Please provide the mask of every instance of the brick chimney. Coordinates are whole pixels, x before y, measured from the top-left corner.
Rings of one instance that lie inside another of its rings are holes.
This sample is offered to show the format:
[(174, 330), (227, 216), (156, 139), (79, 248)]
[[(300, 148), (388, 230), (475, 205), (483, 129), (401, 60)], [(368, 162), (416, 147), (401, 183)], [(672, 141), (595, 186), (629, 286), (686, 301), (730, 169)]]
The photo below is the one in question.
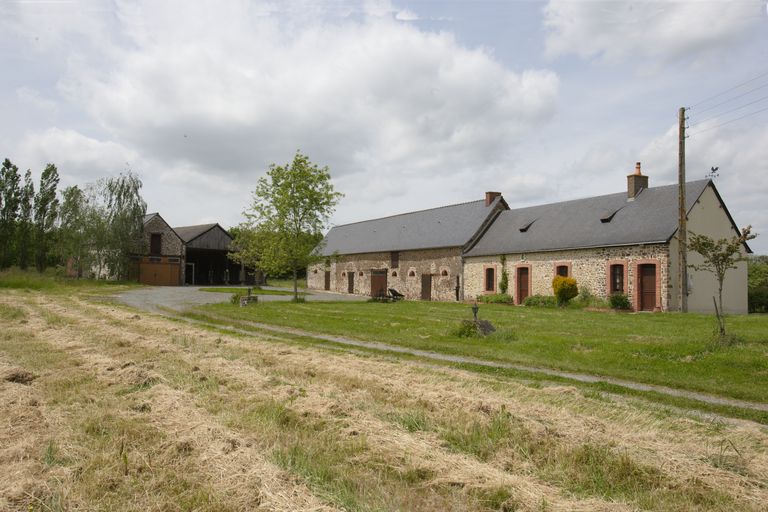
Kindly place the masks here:
[(648, 176), (642, 175), (641, 170), (641, 163), (637, 162), (634, 174), (627, 175), (628, 193), (628, 199), (631, 200), (635, 198), (642, 190), (648, 188)]
[(485, 206), (490, 206), (493, 201), (498, 197), (501, 196), (501, 192), (493, 192), (489, 191), (485, 193)]

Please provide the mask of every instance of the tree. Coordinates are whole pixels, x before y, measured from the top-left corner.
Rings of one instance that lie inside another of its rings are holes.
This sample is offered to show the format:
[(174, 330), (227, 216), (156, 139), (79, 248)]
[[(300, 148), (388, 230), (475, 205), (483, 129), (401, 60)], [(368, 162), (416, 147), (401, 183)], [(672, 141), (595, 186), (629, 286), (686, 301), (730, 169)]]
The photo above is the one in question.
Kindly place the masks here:
[(44, 170), (41, 176), (39, 189), (35, 197), (34, 208), (35, 261), (38, 271), (42, 272), (48, 264), (52, 233), (58, 213), (59, 202), (57, 196), (57, 189), (59, 178), (56, 166), (49, 163)]
[(278, 274), (291, 272), (294, 283), (294, 299), (298, 299), (298, 272), (320, 258), (315, 250), (322, 237), (322, 232), (342, 195), (334, 191), (328, 167), (321, 168), (311, 163), (308, 157), (297, 151), (292, 163), (282, 166), (270, 165), (267, 175), (258, 180), (250, 209), (243, 212), (247, 220), (244, 227), (252, 233), (235, 238), (235, 246), (245, 253), (258, 257), (259, 265), (268, 272)]
[(15, 259), (14, 249), (18, 246), (16, 242), (17, 220), (21, 193), (20, 186), (20, 177), (17, 166), (13, 165), (6, 157), (0, 169), (0, 241), (0, 269), (6, 268), (12, 265)]
[(103, 236), (107, 248), (105, 252), (105, 263), (111, 274), (121, 279), (129, 278), (131, 256), (141, 252), (143, 240), (143, 219), (146, 213), (146, 204), (141, 195), (142, 182), (130, 169), (118, 176), (104, 180), (101, 185), (101, 192), (104, 198), (104, 210), (106, 234), (93, 233), (95, 237)]
[(63, 201), (60, 212), (60, 224), (58, 240), (59, 252), (65, 264), (71, 259), (77, 274), (78, 278), (82, 277), (84, 267), (86, 263), (89, 246), (89, 234), (88, 211), (89, 207), (85, 193), (77, 186), (72, 186), (65, 188), (62, 194)]
[(23, 187), (21, 188), (20, 201), (20, 207), (17, 230), (17, 246), (18, 262), (21, 269), (26, 270), (29, 264), (31, 248), (32, 248), (33, 212), (33, 201), (35, 194), (31, 171), (27, 170), (25, 174)]
[(715, 309), (720, 338), (724, 338), (726, 334), (722, 297), (723, 284), (728, 270), (737, 268), (735, 264), (746, 259), (742, 252), (743, 245), (749, 240), (753, 239), (757, 236), (751, 233), (751, 226), (742, 229), (741, 233), (730, 238), (715, 240), (705, 235), (691, 234), (688, 244), (689, 249), (701, 255), (704, 261), (700, 264), (689, 264), (692, 269), (699, 271), (706, 271), (714, 274), (718, 283), (718, 295)]

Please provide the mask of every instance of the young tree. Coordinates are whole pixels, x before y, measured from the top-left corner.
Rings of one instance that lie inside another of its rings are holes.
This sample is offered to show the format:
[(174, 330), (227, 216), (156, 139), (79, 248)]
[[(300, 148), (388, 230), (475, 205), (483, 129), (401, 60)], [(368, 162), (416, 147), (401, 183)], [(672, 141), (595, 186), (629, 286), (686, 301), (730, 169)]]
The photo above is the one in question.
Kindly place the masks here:
[(736, 263), (745, 260), (742, 250), (746, 241), (753, 239), (757, 236), (751, 233), (751, 226), (742, 229), (741, 234), (728, 238), (716, 240), (704, 235), (700, 235), (691, 233), (688, 244), (689, 249), (701, 255), (704, 260), (702, 264), (691, 264), (690, 267), (698, 271), (706, 271), (714, 274), (718, 283), (718, 296), (715, 306), (719, 332), (721, 339), (726, 335), (722, 297), (723, 284), (728, 270), (736, 268)]
[(271, 165), (265, 177), (260, 178), (253, 194), (253, 204), (244, 214), (247, 220), (246, 225), (252, 234), (236, 238), (235, 245), (247, 254), (258, 255), (260, 266), (271, 273), (292, 272), (294, 284), (294, 299), (298, 299), (298, 272), (320, 258), (313, 251), (322, 237), (322, 231), (343, 194), (334, 191), (328, 167), (321, 168), (309, 161), (308, 157), (297, 151), (292, 163), (283, 166)]
[(82, 277), (84, 266), (88, 260), (87, 256), (90, 244), (89, 240), (88, 205), (85, 193), (77, 186), (69, 186), (62, 193), (63, 200), (60, 212), (60, 223), (58, 241), (59, 252), (65, 264), (71, 259), (77, 274), (78, 278)]
[(108, 248), (105, 252), (105, 262), (111, 273), (121, 279), (129, 278), (130, 260), (132, 255), (139, 254), (142, 248), (143, 218), (146, 213), (146, 204), (141, 195), (142, 181), (129, 169), (126, 173), (122, 173), (118, 176), (105, 180), (102, 185), (102, 190), (105, 200), (106, 233), (105, 240)]
[(20, 207), (17, 231), (17, 246), (18, 264), (22, 270), (26, 270), (29, 266), (32, 243), (33, 221), (33, 201), (35, 194), (31, 171), (27, 170), (25, 174), (23, 187), (21, 188), (20, 201)]
[(56, 166), (52, 164), (48, 164), (41, 175), (40, 184), (34, 203), (35, 260), (38, 271), (43, 273), (48, 263), (51, 241), (53, 230), (58, 213), (59, 202), (57, 196), (57, 189), (59, 178)]
[(507, 294), (508, 291), (509, 279), (508, 273), (506, 267), (506, 256), (502, 255), (500, 258), (501, 270), (499, 285), (499, 290), (501, 294)]
[(13, 165), (6, 157), (0, 169), (0, 242), (0, 269), (6, 268), (12, 265), (15, 259), (14, 249), (18, 246), (16, 234), (18, 212), (21, 192), (20, 187), (20, 177), (17, 166)]

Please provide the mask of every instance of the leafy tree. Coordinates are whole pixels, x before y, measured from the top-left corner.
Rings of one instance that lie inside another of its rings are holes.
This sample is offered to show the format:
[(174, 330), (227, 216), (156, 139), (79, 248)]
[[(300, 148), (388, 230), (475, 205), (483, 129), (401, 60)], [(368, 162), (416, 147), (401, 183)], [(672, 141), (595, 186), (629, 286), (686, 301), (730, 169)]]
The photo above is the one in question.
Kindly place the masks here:
[(747, 260), (748, 264), (748, 284), (749, 288), (768, 287), (768, 255), (749, 256)]
[(42, 272), (48, 264), (53, 230), (58, 213), (59, 202), (57, 196), (57, 188), (59, 181), (58, 171), (55, 165), (48, 164), (41, 175), (40, 184), (34, 203), (35, 260), (38, 271)]
[(0, 172), (0, 241), (0, 269), (10, 267), (13, 263), (14, 259), (14, 249), (16, 238), (16, 227), (21, 193), (20, 188), (20, 177), (17, 166), (13, 165), (10, 160), (6, 158), (3, 162)]
[[(292, 163), (282, 166), (270, 165), (267, 175), (258, 180), (251, 207), (244, 214), (247, 220), (239, 237), (235, 238), (235, 244), (244, 253), (243, 257), (258, 258), (259, 265), (269, 273), (276, 274), (292, 273), (294, 284), (294, 299), (298, 298), (298, 272), (321, 258), (314, 249), (322, 238), (322, 231), (343, 194), (334, 191), (328, 167), (321, 168), (309, 161), (308, 157), (297, 151)], [(247, 235), (241, 233), (250, 231)]]
[(27, 170), (25, 174), (23, 187), (21, 188), (20, 201), (20, 207), (17, 230), (17, 246), (18, 262), (21, 269), (26, 270), (29, 264), (32, 245), (33, 221), (33, 201), (35, 194), (31, 171)]
[(700, 264), (691, 264), (690, 267), (698, 271), (706, 271), (714, 274), (718, 283), (718, 296), (715, 304), (719, 333), (722, 340), (726, 335), (722, 298), (723, 285), (728, 269), (736, 269), (736, 263), (745, 260), (742, 249), (747, 240), (755, 239), (756, 235), (751, 233), (751, 226), (742, 229), (741, 233), (730, 238), (715, 240), (705, 235), (691, 234), (688, 245), (689, 249), (701, 255), (704, 261)]
[[(142, 183), (136, 174), (129, 170), (116, 177), (108, 178), (101, 183), (101, 190), (104, 200), (104, 216), (106, 233), (95, 232), (94, 237), (103, 237), (103, 242), (106, 247), (104, 262), (112, 275), (122, 279), (128, 278), (130, 273), (130, 256), (140, 253), (142, 249), (143, 219), (146, 213), (146, 204), (141, 195)], [(100, 245), (100, 241), (96, 239), (95, 244)]]
[(506, 256), (502, 255), (500, 258), (501, 268), (501, 274), (499, 284), (499, 290), (502, 295), (507, 294), (508, 289), (509, 279), (508, 273), (506, 267)]
[(65, 263), (71, 259), (76, 270), (78, 278), (82, 277), (84, 267), (88, 259), (89, 239), (89, 232), (88, 213), (89, 207), (85, 192), (76, 186), (69, 186), (62, 193), (63, 200), (60, 213), (60, 223), (58, 241), (59, 251)]

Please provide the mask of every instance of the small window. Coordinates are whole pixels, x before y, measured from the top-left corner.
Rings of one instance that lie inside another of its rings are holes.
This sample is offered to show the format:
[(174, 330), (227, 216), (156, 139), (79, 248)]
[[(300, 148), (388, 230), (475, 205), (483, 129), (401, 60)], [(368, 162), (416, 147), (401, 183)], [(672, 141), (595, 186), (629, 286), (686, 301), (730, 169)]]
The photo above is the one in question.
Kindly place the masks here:
[(392, 251), (390, 255), (391, 259), (391, 263), (390, 268), (398, 268), (399, 266), (399, 252), (395, 251)]
[(413, 270), (411, 270), (408, 275), (410, 277), (415, 277), (416, 274), (415, 273)]
[(359, 274), (359, 276), (363, 276), (364, 275), (363, 271), (360, 271)]
[(150, 255), (162, 255), (162, 235), (159, 233), (152, 233), (150, 240)]
[(611, 293), (624, 293), (624, 265), (620, 264), (615, 264), (610, 266), (610, 289)]
[(485, 269), (485, 292), (491, 292), (495, 291), (495, 268), (491, 267)]
[(319, 272), (317, 271), (319, 270), (315, 269), (313, 271), (314, 274), (316, 274)]
[(444, 269), (443, 271), (442, 269), (441, 275), (444, 276), (448, 276), (448, 271)]
[(398, 275), (397, 271), (393, 271), (392, 274), (393, 277), (397, 277)]
[(558, 265), (556, 268), (556, 274), (559, 276), (565, 277), (569, 277), (569, 267), (566, 265)]
[(342, 272), (342, 277), (346, 277), (346, 272)]

